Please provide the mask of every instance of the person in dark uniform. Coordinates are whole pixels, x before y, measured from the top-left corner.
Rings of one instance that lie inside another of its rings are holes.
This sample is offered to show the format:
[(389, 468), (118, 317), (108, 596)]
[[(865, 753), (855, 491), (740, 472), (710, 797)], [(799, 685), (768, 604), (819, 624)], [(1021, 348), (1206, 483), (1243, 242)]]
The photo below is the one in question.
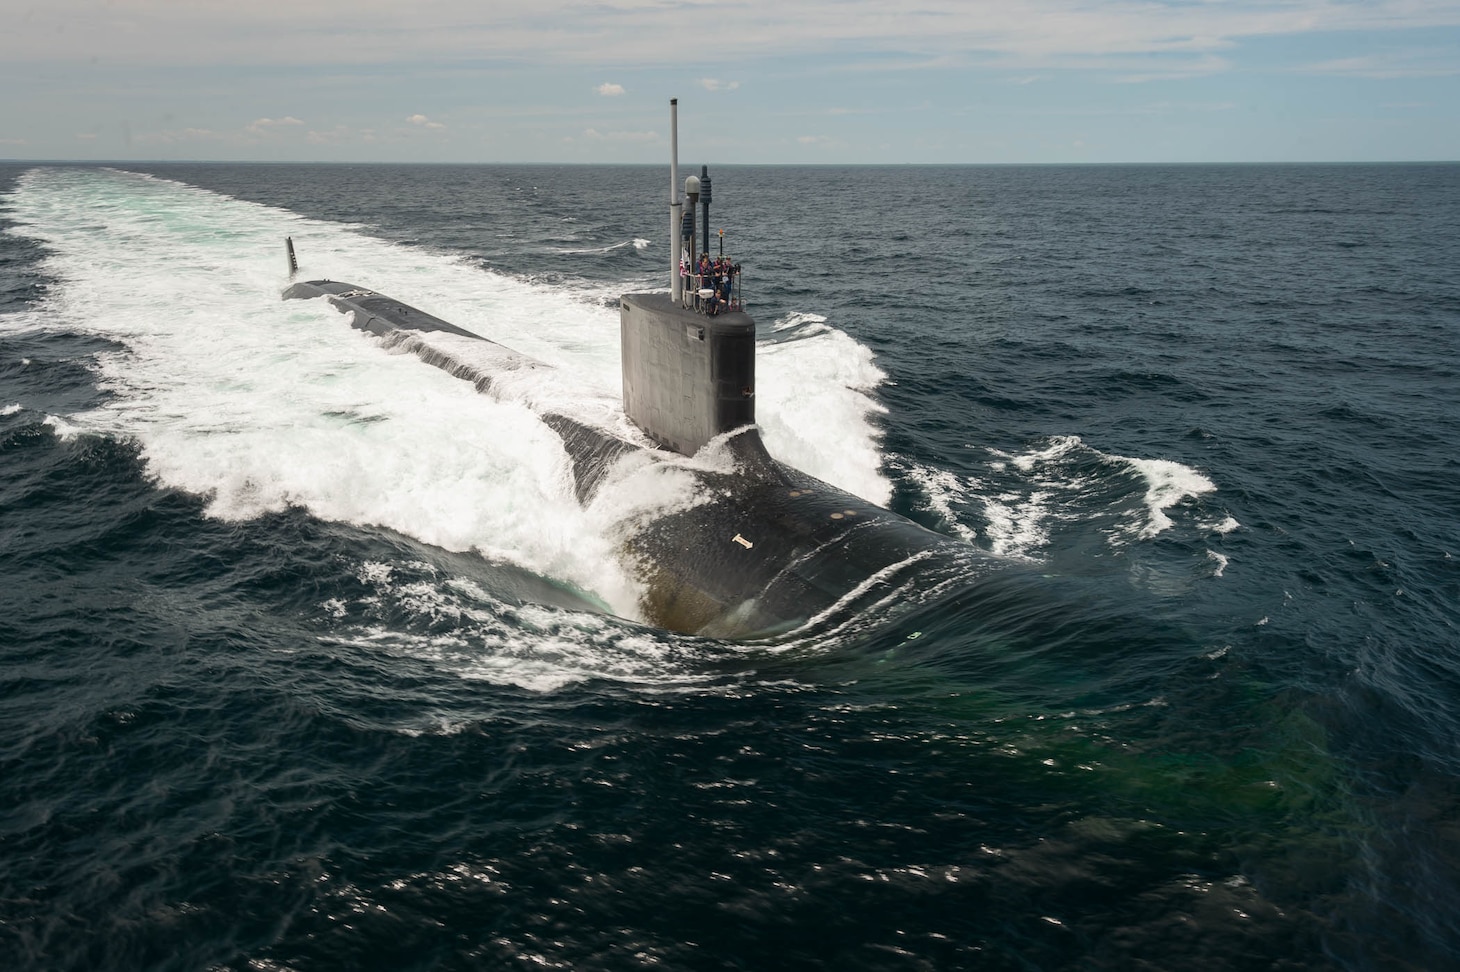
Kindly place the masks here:
[(701, 254), (697, 268), (696, 297), (697, 305), (712, 316), (718, 313), (718, 293), (715, 289), (714, 267), (707, 252)]
[(722, 258), (717, 261), (716, 270), (717, 292), (719, 299), (727, 308), (730, 304), (732, 293), (734, 268), (733, 263), (728, 259)]

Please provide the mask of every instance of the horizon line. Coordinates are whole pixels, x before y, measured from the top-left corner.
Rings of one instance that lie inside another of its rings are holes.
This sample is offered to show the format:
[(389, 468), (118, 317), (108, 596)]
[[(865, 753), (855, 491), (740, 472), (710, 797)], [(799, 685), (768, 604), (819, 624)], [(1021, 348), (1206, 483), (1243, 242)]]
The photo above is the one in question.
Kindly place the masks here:
[[(1334, 165), (1437, 165), (1460, 164), (1460, 158), (1361, 160), (1243, 160), (1089, 161), (913, 162), (718, 162), (718, 166), (745, 167), (835, 167), (883, 168), (904, 167), (1004, 167), (1037, 166), (1097, 167), (1104, 166), (1270, 166), (1293, 165), (1315, 166)], [(341, 160), (171, 159), (132, 159), (0, 158), (0, 165), (229, 165), (334, 165), (507, 166), (616, 167), (663, 166), (662, 162), (501, 161)]]

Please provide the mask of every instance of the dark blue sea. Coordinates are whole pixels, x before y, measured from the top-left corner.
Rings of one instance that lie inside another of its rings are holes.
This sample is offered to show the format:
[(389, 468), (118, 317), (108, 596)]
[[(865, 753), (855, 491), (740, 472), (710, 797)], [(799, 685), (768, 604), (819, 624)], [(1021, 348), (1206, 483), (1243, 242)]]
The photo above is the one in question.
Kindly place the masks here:
[[(581, 392), (585, 408), (618, 395), (618, 294), (668, 285), (667, 167), (11, 164), (0, 168), (0, 968), (22, 970), (575, 969), (763, 970), (1438, 969), (1460, 961), (1460, 165), (714, 168), (712, 223), (744, 270), (744, 295), (760, 329), (758, 417), (771, 453), (825, 480), (999, 556), (994, 569), (960, 582), (912, 583), (858, 615), (751, 642), (691, 637), (644, 626), (620, 530), (676, 500), (612, 487), (580, 504), (559, 440), (522, 401)], [(285, 301), (284, 236), (294, 237), (304, 272), (382, 291), (556, 366), (557, 384), (496, 398), (360, 333), (321, 301)]]

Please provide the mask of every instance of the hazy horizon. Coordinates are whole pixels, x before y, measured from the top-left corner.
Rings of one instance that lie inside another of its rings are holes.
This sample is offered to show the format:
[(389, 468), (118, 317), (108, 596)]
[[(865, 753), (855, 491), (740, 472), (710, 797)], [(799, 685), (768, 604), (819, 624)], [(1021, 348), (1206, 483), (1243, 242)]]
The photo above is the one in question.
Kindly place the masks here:
[[(704, 163), (724, 167), (878, 168), (907, 167), (945, 168), (1010, 167), (1112, 167), (1331, 166), (1399, 166), (1460, 165), (1460, 159), (1326, 160), (1262, 161), (1226, 160), (1198, 161), (1094, 161), (922, 162), (840, 162), (836, 161), (798, 162), (719, 162), (696, 159), (687, 161), (681, 151), (680, 167), (683, 175), (697, 174), (690, 170)], [(32, 159), (0, 157), (0, 165), (33, 166), (56, 165), (96, 166), (129, 165), (168, 166), (172, 165), (347, 166), (431, 166), (454, 167), (485, 166), (542, 167), (667, 167), (667, 160), (622, 162), (564, 161), (435, 161), (380, 159), (369, 160), (249, 159), (164, 159), (160, 158), (112, 159)]]

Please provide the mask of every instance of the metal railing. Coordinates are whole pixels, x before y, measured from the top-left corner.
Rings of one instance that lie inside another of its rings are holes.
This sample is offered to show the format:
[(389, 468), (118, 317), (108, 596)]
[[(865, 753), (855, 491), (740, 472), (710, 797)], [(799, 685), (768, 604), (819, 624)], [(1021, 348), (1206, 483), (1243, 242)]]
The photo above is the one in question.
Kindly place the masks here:
[(728, 287), (725, 282), (712, 276), (695, 273), (683, 274), (681, 306), (709, 315), (732, 310), (744, 310), (744, 302), (741, 290), (741, 271), (737, 268), (729, 274)]

